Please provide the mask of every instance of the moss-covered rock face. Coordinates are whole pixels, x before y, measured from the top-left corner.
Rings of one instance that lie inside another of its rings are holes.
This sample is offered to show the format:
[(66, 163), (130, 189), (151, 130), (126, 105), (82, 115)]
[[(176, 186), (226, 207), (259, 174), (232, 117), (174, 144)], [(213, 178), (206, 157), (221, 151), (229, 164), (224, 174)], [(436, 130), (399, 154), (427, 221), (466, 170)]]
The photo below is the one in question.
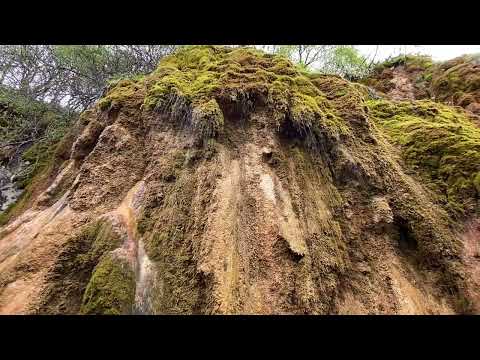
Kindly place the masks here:
[(348, 132), (322, 91), (312, 83), (311, 79), (299, 70), (288, 60), (282, 57), (270, 55), (257, 50), (248, 48), (234, 49), (212, 46), (192, 46), (181, 50), (172, 55), (162, 59), (156, 71), (150, 75), (138, 80), (123, 81), (114, 86), (98, 104), (101, 109), (123, 106), (141, 106), (147, 111), (152, 110), (159, 111), (180, 122), (188, 124), (205, 137), (215, 136), (222, 128), (224, 121), (224, 112), (233, 109), (245, 114), (255, 106), (268, 106), (274, 111), (274, 120), (279, 128), (284, 118), (289, 118), (297, 128), (303, 132), (313, 133), (321, 131), (337, 136)]
[[(472, 214), (479, 211), (479, 200), (478, 184), (480, 164), (478, 117), (474, 114), (480, 114), (480, 61), (478, 56), (469, 54), (446, 62), (434, 63), (429, 57), (409, 56), (401, 56), (379, 65), (371, 76), (362, 82), (387, 94), (402, 92), (397, 86), (405, 86), (405, 81), (410, 82), (411, 98), (421, 101), (395, 102), (385, 100), (370, 100), (368, 104), (372, 117), (395, 144), (400, 145), (406, 164), (412, 169), (421, 173), (431, 187), (437, 192), (439, 199), (455, 216)], [(382, 83), (387, 81), (390, 87), (385, 88)]]
[(92, 277), (95, 268), (102, 260), (108, 254), (119, 247), (122, 242), (121, 238), (114, 230), (111, 223), (106, 220), (100, 220), (86, 225), (76, 234), (69, 239), (61, 253), (55, 267), (49, 275), (52, 281), (44, 300), (39, 309), (39, 314), (54, 314), (60, 312), (70, 314), (75, 314), (79, 311), (87, 285)]
[(469, 55), (454, 59), (438, 65), (432, 73), (431, 80), (431, 85), (433, 93), (436, 99), (440, 101), (450, 103), (464, 107), (475, 113), (480, 114), (480, 106), (477, 105), (480, 103), (480, 55)]
[[(368, 313), (441, 313), (466, 310), (456, 300), (469, 298), (468, 269), (462, 259), (463, 244), (458, 234), (464, 222), (453, 219), (445, 209), (456, 215), (477, 212), (480, 184), (478, 132), (464, 111), (429, 101), (395, 102), (381, 99), (365, 85), (351, 83), (339, 77), (299, 72), (288, 60), (253, 50), (190, 46), (163, 60), (152, 75), (113, 82), (105, 97), (80, 119), (85, 127), (72, 146), (71, 163), (80, 168), (63, 207), (36, 235), (34, 246), (52, 251), (49, 260), (35, 280), (29, 266), (15, 262), (31, 250), (0, 247), (0, 254), (14, 259), (0, 275), (0, 312), (5, 311), (7, 283), (32, 277), (46, 299), (25, 300), (24, 309), (43, 301), (39, 313), (126, 314), (138, 311), (159, 314), (293, 313), (298, 314)], [(26, 242), (31, 223), (28, 219), (9, 233), (6, 243)], [(62, 226), (65, 222), (76, 233), (72, 236)]]
[(138, 103), (143, 101), (144, 93), (144, 85), (143, 81), (144, 77), (135, 77), (135, 78), (116, 81), (109, 85), (110, 89), (115, 89), (109, 91), (108, 94), (98, 101), (97, 106), (102, 110), (106, 110), (110, 108), (117, 108), (123, 105), (128, 102), (132, 105), (138, 104)]
[(117, 257), (111, 253), (104, 257), (96, 267), (88, 284), (85, 292), (81, 309), (81, 314), (119, 315), (132, 313), (132, 309), (135, 295), (135, 275), (129, 263), (124, 259)]
[(400, 56), (378, 65), (370, 76), (361, 82), (383, 93), (387, 94), (397, 86), (393, 81), (396, 72), (401, 71), (410, 81), (413, 87), (415, 99), (430, 99), (451, 105), (460, 106), (479, 116), (480, 114), (480, 54), (462, 56), (445, 62), (433, 62), (431, 58), (424, 56)]
[(479, 210), (478, 200), (480, 196), (479, 188), (480, 170), (480, 129), (475, 126), (464, 111), (430, 101), (402, 102), (393, 102), (382, 100), (373, 100), (368, 102), (371, 114), (393, 142), (401, 146), (403, 156), (406, 162), (412, 169), (420, 171), (444, 199), (447, 205), (453, 212), (463, 214)]

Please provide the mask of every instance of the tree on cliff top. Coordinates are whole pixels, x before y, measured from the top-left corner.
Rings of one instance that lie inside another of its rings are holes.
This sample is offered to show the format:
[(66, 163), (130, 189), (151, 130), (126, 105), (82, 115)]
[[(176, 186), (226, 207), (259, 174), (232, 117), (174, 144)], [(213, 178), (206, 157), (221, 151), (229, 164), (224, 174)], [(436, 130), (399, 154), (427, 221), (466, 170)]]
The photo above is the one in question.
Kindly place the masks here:
[(262, 47), (264, 50), (284, 56), (296, 63), (298, 67), (304, 70), (330, 74), (335, 74), (348, 79), (356, 79), (367, 74), (370, 69), (374, 59), (370, 61), (359, 52), (358, 49), (351, 45), (266, 45)]

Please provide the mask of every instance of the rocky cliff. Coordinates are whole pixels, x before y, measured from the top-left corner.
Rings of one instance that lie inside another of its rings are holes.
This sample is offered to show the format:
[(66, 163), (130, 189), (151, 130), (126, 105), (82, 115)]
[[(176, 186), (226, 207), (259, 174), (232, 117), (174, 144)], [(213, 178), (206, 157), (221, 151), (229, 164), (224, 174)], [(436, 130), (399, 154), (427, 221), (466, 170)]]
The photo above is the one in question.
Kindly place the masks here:
[(43, 179), (41, 191), (0, 229), (0, 314), (421, 314), (474, 313), (479, 311), (479, 242), (480, 134), (473, 112), (434, 101), (375, 94), (368, 87), (333, 76), (302, 73), (286, 59), (254, 50), (202, 46), (187, 48), (163, 59), (155, 72), (147, 76), (122, 80), (111, 86), (94, 108), (84, 112), (62, 147), (69, 149), (67, 159), (57, 156), (49, 177)]

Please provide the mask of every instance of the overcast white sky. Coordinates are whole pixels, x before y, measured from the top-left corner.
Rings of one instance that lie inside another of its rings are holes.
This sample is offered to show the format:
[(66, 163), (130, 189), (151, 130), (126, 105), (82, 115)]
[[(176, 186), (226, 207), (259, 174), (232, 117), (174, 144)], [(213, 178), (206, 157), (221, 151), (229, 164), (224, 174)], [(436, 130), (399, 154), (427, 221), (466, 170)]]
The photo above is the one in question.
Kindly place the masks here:
[[(381, 60), (391, 56), (395, 56), (401, 53), (418, 53), (432, 56), (434, 61), (442, 61), (451, 59), (464, 54), (480, 53), (480, 45), (379, 45), (376, 60)], [(375, 53), (376, 45), (358, 45), (357, 47), (361, 53), (371, 58)]]

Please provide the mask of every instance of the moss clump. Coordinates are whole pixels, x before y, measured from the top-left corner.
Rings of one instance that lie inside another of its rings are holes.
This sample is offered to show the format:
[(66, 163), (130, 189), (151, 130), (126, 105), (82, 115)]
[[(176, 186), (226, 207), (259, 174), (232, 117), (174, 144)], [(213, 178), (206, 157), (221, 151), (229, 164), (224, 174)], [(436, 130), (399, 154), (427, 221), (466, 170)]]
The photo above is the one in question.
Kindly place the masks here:
[(96, 263), (101, 256), (109, 251), (111, 251), (121, 246), (122, 242), (121, 237), (115, 233), (110, 222), (101, 220), (94, 223), (94, 224), (87, 226), (85, 230), (80, 233), (78, 240), (89, 245), (88, 252), (78, 255), (77, 260), (86, 263)]
[(220, 83), (219, 79), (220, 75), (216, 70), (222, 53), (225, 54), (225, 49), (214, 47), (205, 47), (199, 46), (184, 49), (179, 51), (175, 54), (162, 59), (157, 69), (152, 75), (151, 80), (152, 84), (145, 99), (145, 106), (148, 108), (165, 106), (168, 102), (170, 96), (179, 96), (187, 102), (197, 105), (210, 96), (214, 90), (219, 90)]
[(430, 101), (402, 102), (394, 102), (383, 100), (370, 100), (368, 104), (373, 117), (395, 143), (401, 146), (404, 159), (410, 167), (421, 172), (446, 201), (449, 209), (456, 213), (464, 214), (473, 211), (478, 211), (478, 199), (480, 195), (478, 185), (480, 170), (480, 129), (473, 124), (464, 111)]
[(139, 106), (142, 104), (145, 94), (144, 77), (138, 77), (130, 80), (120, 80), (110, 85), (113, 90), (110, 90), (107, 95), (100, 99), (97, 104), (102, 111), (109, 109), (118, 108), (126, 104), (133, 106)]
[(283, 57), (266, 54), (259, 50), (248, 48), (233, 49), (215, 46), (187, 46), (162, 59), (155, 72), (136, 82), (121, 82), (114, 86), (98, 104), (101, 109), (108, 109), (113, 103), (127, 105), (133, 101), (136, 105), (143, 95), (143, 110), (155, 110), (168, 116), (173, 120), (192, 127), (205, 137), (213, 137), (220, 132), (223, 126), (223, 112), (232, 109), (245, 116), (254, 106), (269, 106), (274, 114), (272, 118), (276, 126), (287, 117), (303, 132), (328, 132), (334, 136), (344, 133), (347, 129), (321, 91), (314, 85), (309, 77), (294, 66), (290, 61)]
[(121, 245), (122, 241), (121, 237), (114, 231), (110, 222), (105, 220), (99, 220), (82, 228), (80, 232), (69, 239), (65, 245), (52, 271), (48, 276), (51, 280), (51, 286), (43, 301), (43, 305), (40, 308), (40, 313), (51, 313), (56, 314), (60, 313), (75, 314), (79, 312), (85, 290), (93, 271), (95, 267), (101, 260), (104, 255), (117, 248)]
[(224, 119), (223, 114), (216, 100), (212, 99), (205, 103), (200, 104), (192, 110), (192, 126), (205, 138), (210, 138), (214, 137), (222, 130), (224, 123)]
[(115, 315), (127, 314), (131, 313), (134, 301), (135, 293), (135, 276), (131, 267), (125, 259), (118, 258), (112, 254), (107, 254), (99, 263), (96, 267), (85, 291), (81, 308), (81, 314), (88, 314)]

